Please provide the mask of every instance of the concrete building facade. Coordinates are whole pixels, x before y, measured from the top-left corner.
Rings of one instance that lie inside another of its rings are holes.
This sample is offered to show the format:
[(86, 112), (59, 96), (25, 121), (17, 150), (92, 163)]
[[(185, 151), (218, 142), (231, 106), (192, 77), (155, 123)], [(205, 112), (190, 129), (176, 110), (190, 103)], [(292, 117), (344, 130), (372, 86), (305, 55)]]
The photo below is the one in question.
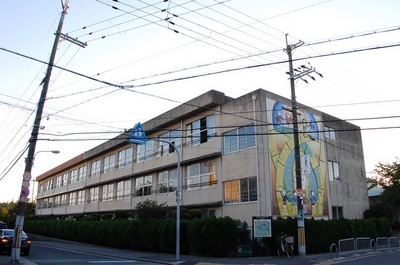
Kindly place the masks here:
[(302, 170), (302, 190), (297, 190), (295, 177), (293, 133), (290, 100), (264, 90), (260, 89), (235, 99), (227, 96), (220, 92), (212, 90), (189, 101), (142, 124), (147, 137), (146, 144), (128, 143), (130, 132), (122, 134), (60, 165), (37, 177), (38, 186), (36, 215), (69, 215), (113, 212), (117, 210), (134, 210), (138, 202), (153, 200), (172, 207), (176, 206), (177, 172), (177, 156), (174, 148), (164, 141), (174, 144), (180, 155), (181, 177), (181, 207), (200, 210), (203, 216), (228, 216), (251, 223), (252, 216), (297, 216), (297, 195), (300, 191), (306, 219), (310, 217), (329, 219), (340, 218), (363, 218), (363, 213), (368, 207), (368, 198), (360, 128), (354, 125), (303, 105), (299, 105), (299, 135)]

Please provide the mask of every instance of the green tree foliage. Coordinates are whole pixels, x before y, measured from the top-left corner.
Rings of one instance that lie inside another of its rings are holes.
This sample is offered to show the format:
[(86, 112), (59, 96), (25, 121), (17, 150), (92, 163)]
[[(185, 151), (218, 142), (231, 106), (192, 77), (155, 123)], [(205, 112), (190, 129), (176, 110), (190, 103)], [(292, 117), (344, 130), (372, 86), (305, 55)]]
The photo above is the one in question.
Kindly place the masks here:
[(400, 206), (400, 161), (395, 161), (397, 162), (382, 164), (384, 163), (379, 163), (376, 167), (373, 172), (376, 175), (368, 182), (377, 184), (374, 186), (379, 186), (383, 187), (383, 192), (379, 197), (377, 203), (364, 213), (364, 218), (382, 217), (386, 217), (393, 221), (394, 213), (394, 209)]
[(147, 221), (155, 219), (166, 219), (170, 215), (170, 211), (167, 206), (166, 202), (160, 203), (159, 205), (157, 201), (148, 200), (148, 198), (146, 201), (140, 202), (136, 205), (136, 209), (135, 213), (137, 219), (143, 221)]
[(385, 164), (379, 163), (374, 171), (377, 176), (378, 184), (384, 188), (383, 192), (380, 196), (378, 200), (389, 204), (393, 206), (400, 205), (400, 161), (389, 164)]
[(230, 217), (217, 218), (213, 216), (211, 217), (204, 217), (200, 219), (194, 219), (189, 223), (188, 230), (188, 236), (190, 244), (191, 252), (198, 255), (210, 255), (216, 257), (226, 257), (234, 250), (238, 243), (238, 231), (236, 222)]
[(8, 215), (8, 208), (6, 207), (0, 207), (0, 221), (4, 222), (6, 219)]
[[(8, 227), (13, 228), (15, 224), (16, 216), (18, 207), (18, 203), (13, 201), (12, 202), (6, 203), (2, 203), (0, 209), (0, 220), (6, 223), (7, 223)], [(36, 206), (35, 203), (30, 202), (25, 204), (25, 217), (34, 217), (35, 215), (35, 210)]]
[(364, 218), (374, 218), (385, 217), (392, 221), (394, 216), (393, 206), (384, 201), (380, 201), (379, 199), (379, 201), (370, 207), (370, 209), (366, 210), (364, 213)]

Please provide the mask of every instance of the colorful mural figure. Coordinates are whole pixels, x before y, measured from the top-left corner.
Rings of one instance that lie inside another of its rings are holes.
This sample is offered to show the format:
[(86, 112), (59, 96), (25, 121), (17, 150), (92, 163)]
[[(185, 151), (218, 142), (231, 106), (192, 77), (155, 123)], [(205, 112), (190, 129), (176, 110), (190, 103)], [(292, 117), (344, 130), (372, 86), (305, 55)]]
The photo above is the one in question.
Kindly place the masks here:
[[(297, 193), (295, 167), (295, 162), (293, 132), (293, 116), (291, 110), (291, 106), (278, 102), (267, 99), (267, 103), (268, 109), (273, 109), (268, 114), (268, 119), (272, 123), (269, 127), (269, 146), (271, 157), (271, 174), (275, 189), (273, 214), (284, 216), (297, 216)], [(320, 216), (328, 213), (328, 207), (326, 195), (325, 156), (324, 146), (320, 138), (318, 119), (312, 114), (303, 110), (298, 110), (298, 120), (300, 153), (302, 164), (302, 196), (300, 197), (303, 207), (305, 215)]]

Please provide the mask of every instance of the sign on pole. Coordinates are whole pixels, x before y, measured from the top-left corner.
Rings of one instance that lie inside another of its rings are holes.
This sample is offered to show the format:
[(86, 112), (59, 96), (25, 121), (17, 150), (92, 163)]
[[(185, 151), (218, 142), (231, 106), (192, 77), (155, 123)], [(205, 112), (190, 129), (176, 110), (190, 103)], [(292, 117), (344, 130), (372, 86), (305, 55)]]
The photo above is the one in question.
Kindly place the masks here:
[(272, 229), (271, 217), (262, 217), (258, 216), (258, 217), (253, 216), (253, 232), (254, 238), (259, 237), (271, 237), (272, 235)]
[(139, 123), (137, 123), (134, 127), (128, 138), (128, 142), (133, 143), (141, 144), (145, 144), (147, 140), (147, 138), (141, 124)]

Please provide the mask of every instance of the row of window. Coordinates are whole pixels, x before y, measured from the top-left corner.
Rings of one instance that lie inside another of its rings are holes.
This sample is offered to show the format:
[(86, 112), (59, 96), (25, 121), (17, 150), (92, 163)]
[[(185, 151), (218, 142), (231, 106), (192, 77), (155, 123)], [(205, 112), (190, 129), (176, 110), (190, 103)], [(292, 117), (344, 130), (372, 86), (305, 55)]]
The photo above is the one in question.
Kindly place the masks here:
[[(119, 200), (133, 196), (137, 197), (150, 195), (154, 192), (160, 194), (174, 192), (177, 188), (177, 170), (175, 169), (159, 172), (157, 176), (156, 191), (153, 190), (153, 176), (151, 175), (138, 177), (134, 179), (134, 189), (132, 192), (132, 179), (125, 180), (117, 182), (94, 187), (88, 189), (88, 194), (87, 203), (93, 203), (103, 201)], [(217, 183), (215, 171), (215, 161), (207, 161), (200, 163), (194, 164), (187, 167), (187, 173), (186, 182), (188, 184), (183, 187), (187, 190), (193, 190), (205, 188), (215, 187)], [(78, 205), (83, 204), (85, 195), (83, 190), (81, 190), (65, 194), (59, 195), (52, 198), (48, 198), (40, 201), (38, 207), (45, 208), (62, 207), (66, 205)]]
[[(115, 154), (111, 154), (107, 156), (92, 162), (88, 165), (89, 169), (85, 165), (58, 176), (54, 178), (50, 179), (39, 185), (39, 193), (68, 185), (69, 184), (85, 180), (87, 175), (91, 178), (99, 176), (102, 173), (106, 173), (132, 165), (133, 161), (133, 148), (131, 147), (120, 151)], [(255, 130), (254, 126), (246, 126), (223, 134), (223, 153), (226, 154), (238, 151), (255, 146)], [(190, 135), (190, 144), (195, 145), (215, 139), (214, 116), (209, 116), (187, 125)], [(179, 151), (181, 148), (181, 131), (177, 130), (173, 130), (163, 134), (159, 137), (161, 141), (158, 146), (157, 157), (159, 157), (174, 152), (174, 148), (167, 142), (172, 142)], [(154, 149), (155, 147), (154, 140), (149, 140), (145, 144), (137, 145), (137, 163), (142, 162), (154, 158)], [(188, 186), (198, 185), (201, 181), (195, 178), (189, 181)], [(171, 184), (166, 183), (163, 187), (165, 189), (170, 189)], [(212, 178), (208, 181), (214, 181)]]

